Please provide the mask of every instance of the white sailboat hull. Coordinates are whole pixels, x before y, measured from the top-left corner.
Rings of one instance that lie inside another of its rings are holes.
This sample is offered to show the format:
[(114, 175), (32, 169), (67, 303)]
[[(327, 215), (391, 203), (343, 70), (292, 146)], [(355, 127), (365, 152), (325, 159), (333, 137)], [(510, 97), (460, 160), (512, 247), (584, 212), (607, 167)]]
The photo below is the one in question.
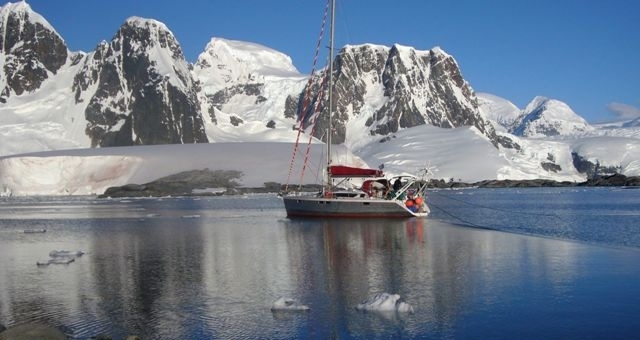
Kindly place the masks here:
[(397, 200), (388, 200), (376, 198), (333, 198), (328, 198), (316, 196), (285, 196), (283, 198), (286, 211), (288, 217), (325, 217), (329, 218), (333, 217), (352, 218), (394, 218), (425, 217), (429, 214), (429, 210), (425, 203), (418, 212), (414, 212), (405, 207), (403, 201)]

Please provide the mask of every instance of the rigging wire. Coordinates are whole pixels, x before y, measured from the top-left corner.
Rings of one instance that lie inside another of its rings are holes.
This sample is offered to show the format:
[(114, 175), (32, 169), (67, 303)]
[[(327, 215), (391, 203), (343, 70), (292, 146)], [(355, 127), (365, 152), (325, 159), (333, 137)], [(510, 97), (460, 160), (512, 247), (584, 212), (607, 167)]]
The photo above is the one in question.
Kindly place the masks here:
[[(350, 14), (345, 5), (345, 1), (337, 1), (336, 4), (338, 8), (337, 15), (338, 19), (340, 23), (339, 27), (341, 27), (339, 36), (343, 37), (342, 41), (350, 42), (357, 41), (352, 36), (349, 23), (348, 18), (351, 18)], [(338, 46), (344, 46), (345, 44), (338, 43)]]
[[(317, 97), (314, 107), (312, 117), (311, 127), (311, 131), (309, 135), (309, 139), (307, 145), (303, 166), (300, 177), (300, 186), (302, 186), (304, 174), (306, 169), (309, 157), (313, 137), (320, 112), (318, 111), (322, 97), (324, 96), (324, 92), (327, 80), (330, 76), (328, 70), (323, 77), (316, 99)], [(329, 108), (329, 112), (331, 112), (331, 108)], [(328, 61), (331, 62), (331, 60)]]
[(307, 108), (309, 104), (309, 99), (311, 88), (312, 82), (313, 84), (314, 74), (317, 66), (317, 62), (321, 44), (324, 36), (324, 31), (326, 26), (326, 22), (329, 11), (331, 0), (327, 0), (321, 26), (320, 32), (315, 51), (312, 69), (309, 78), (307, 86), (307, 90), (304, 97), (302, 111), (293, 153), (285, 186), (285, 191), (288, 191), (289, 182), (295, 161), (301, 133), (303, 129), (304, 122), (306, 115)]

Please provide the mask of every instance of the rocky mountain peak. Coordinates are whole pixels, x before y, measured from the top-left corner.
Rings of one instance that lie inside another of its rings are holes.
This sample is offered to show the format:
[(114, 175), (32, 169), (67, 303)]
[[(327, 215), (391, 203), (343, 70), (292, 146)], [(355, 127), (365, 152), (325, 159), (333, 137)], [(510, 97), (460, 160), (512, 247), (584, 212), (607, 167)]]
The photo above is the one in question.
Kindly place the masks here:
[(171, 32), (165, 25), (155, 20), (131, 17), (123, 24), (110, 42), (103, 42), (86, 58), (81, 72), (76, 75), (73, 86), (77, 103), (88, 99), (85, 115), (88, 122), (86, 130), (92, 141), (92, 146), (148, 145), (157, 144), (207, 142), (197, 97), (198, 88), (191, 75), (189, 65), (185, 59), (179, 44)]
[(66, 63), (68, 52), (66, 45), (60, 36), (44, 18), (32, 10), (26, 2), (21, 1), (17, 3), (8, 3), (0, 8), (0, 53), (4, 58), (5, 62), (0, 71), (0, 103), (5, 103), (8, 97), (34, 91), (47, 79), (56, 74), (59, 69)]
[[(125, 52), (131, 56), (138, 54), (148, 54), (156, 50), (162, 50), (159, 52), (165, 52), (169, 51), (173, 60), (183, 60), (185, 59), (180, 46), (173, 34), (164, 23), (158, 21), (153, 19), (148, 19), (134, 16), (127, 19), (120, 29), (118, 34), (127, 38), (122, 41), (130, 43)], [(138, 41), (141, 44), (133, 44)]]
[[(336, 143), (345, 142), (354, 147), (358, 142), (349, 140), (348, 129), (367, 129), (372, 136), (378, 135), (385, 136), (396, 132), (400, 129), (426, 124), (448, 128), (462, 126), (474, 126), (496, 144), (495, 132), (491, 124), (480, 116), (476, 97), (472, 89), (463, 78), (455, 59), (439, 48), (423, 51), (397, 44), (390, 47), (368, 44), (363, 45), (348, 45), (341, 49), (334, 61), (333, 85), (335, 98), (333, 111), (335, 132), (331, 139)], [(327, 123), (326, 114), (319, 116), (316, 126), (316, 134), (319, 138), (326, 132)], [(328, 111), (323, 102), (319, 104), (322, 113)], [(324, 99), (316, 97), (318, 90), (313, 88), (314, 101)], [(312, 116), (310, 111), (304, 117)], [(298, 117), (304, 116), (299, 110)], [(315, 104), (309, 106), (312, 110)]]

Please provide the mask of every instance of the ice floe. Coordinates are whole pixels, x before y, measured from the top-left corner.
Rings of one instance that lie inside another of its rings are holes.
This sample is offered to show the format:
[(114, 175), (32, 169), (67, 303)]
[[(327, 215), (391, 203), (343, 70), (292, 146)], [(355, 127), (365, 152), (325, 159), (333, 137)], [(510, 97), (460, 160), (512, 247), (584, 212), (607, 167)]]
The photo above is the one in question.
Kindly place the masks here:
[(410, 304), (400, 300), (401, 299), (400, 295), (396, 294), (383, 293), (379, 293), (364, 301), (356, 306), (356, 310), (365, 311), (390, 312), (411, 313), (415, 312), (413, 308)]
[(85, 252), (81, 251), (52, 250), (49, 254), (50, 259), (43, 261), (37, 261), (37, 266), (47, 266), (51, 264), (68, 264), (74, 262), (76, 258), (81, 256), (85, 254)]
[(55, 258), (59, 258), (63, 257), (74, 258), (79, 257), (85, 254), (85, 252), (81, 251), (76, 251), (56, 250), (52, 250), (49, 254), (50, 257)]
[(296, 300), (291, 298), (281, 297), (275, 301), (272, 305), (271, 310), (274, 311), (305, 311), (311, 309), (307, 306), (302, 304)]
[(46, 231), (46, 229), (27, 229), (23, 231), (27, 234), (38, 233), (45, 233)]

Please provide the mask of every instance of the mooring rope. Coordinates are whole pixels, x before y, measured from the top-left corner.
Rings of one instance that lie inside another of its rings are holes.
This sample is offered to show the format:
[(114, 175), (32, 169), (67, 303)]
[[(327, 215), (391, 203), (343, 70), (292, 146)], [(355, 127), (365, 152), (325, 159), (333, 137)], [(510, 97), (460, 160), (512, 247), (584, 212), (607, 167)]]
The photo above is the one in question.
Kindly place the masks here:
[[(462, 203), (470, 206), (480, 208), (512, 214), (527, 215), (540, 216), (551, 217), (556, 218), (562, 221), (563, 219), (556, 214), (540, 213), (517, 211), (492, 207), (480, 204), (473, 203), (468, 201), (446, 195), (441, 194), (436, 191), (430, 191), (430, 195), (435, 194), (440, 197), (444, 197), (448, 199)], [(469, 221), (460, 217), (437, 205), (432, 202), (429, 202), (428, 205), (441, 211), (452, 218), (459, 221), (463, 224), (471, 227), (490, 230), (500, 230), (502, 229), (477, 224)]]
[(436, 205), (431, 202), (428, 202), (428, 206), (432, 208), (435, 208), (441, 211), (454, 219), (459, 221), (464, 225), (470, 226), (476, 228), (491, 230), (495, 230), (497, 229), (485, 226), (483, 226), (479, 225), (461, 218), (461, 217), (455, 215), (451, 213), (443, 208)]
[(449, 196), (440, 194), (436, 191), (430, 191), (430, 195), (434, 193), (440, 196), (469, 205), (470, 206), (492, 210), (497, 211), (513, 214), (529, 215), (540, 216), (552, 217), (561, 218), (555, 214), (541, 213), (527, 212), (504, 209), (492, 207), (480, 204), (473, 203), (463, 200)]

